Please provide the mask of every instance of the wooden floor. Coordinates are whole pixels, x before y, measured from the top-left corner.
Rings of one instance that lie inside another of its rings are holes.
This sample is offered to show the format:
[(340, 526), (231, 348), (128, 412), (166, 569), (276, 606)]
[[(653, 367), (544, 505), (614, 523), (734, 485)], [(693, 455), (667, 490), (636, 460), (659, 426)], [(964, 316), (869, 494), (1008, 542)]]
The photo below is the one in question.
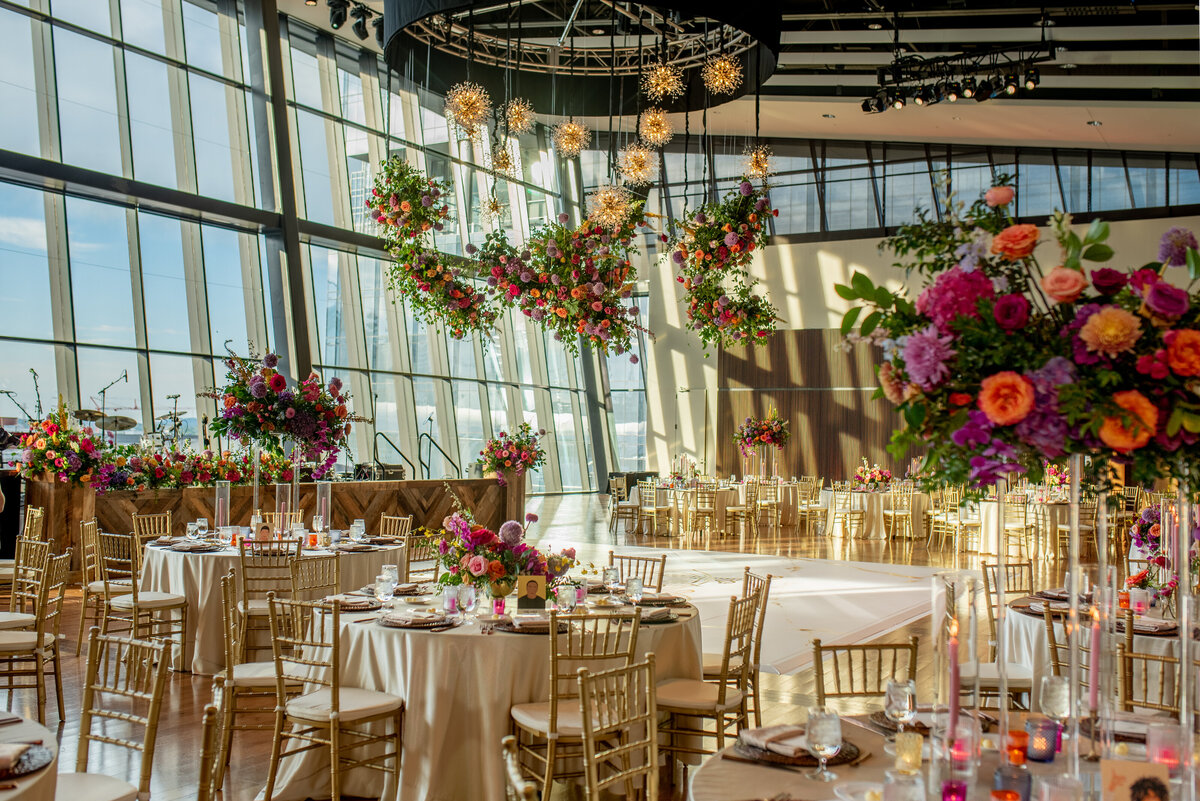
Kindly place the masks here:
[[(199, 735), (202, 710), (211, 697), (211, 678), (186, 674), (171, 674), (164, 704), (154, 764), (151, 798), (155, 801), (195, 798), (195, 784), (199, 769)], [(813, 558), (944, 567), (978, 568), (978, 558), (927, 550), (923, 541), (843, 540), (785, 529), (779, 537), (740, 542), (735, 536), (690, 544), (692, 548)], [(590, 495), (532, 498), (528, 507), (542, 518), (530, 531), (537, 541), (562, 543), (566, 541), (679, 549), (689, 545), (676, 539), (608, 533), (605, 498)], [(63, 624), (63, 679), (67, 710), (64, 722), (59, 722), (51, 701), (46, 715), (49, 727), (57, 730), (61, 746), (60, 771), (73, 770), (77, 747), (81, 679), (85, 660), (74, 656), (80, 595), (76, 588), (68, 595)], [(224, 794), (225, 801), (251, 801), (264, 786), (270, 747), (270, 736), (253, 731), (235, 736), (232, 763)], [(792, 676), (764, 675), (764, 724), (796, 720), (812, 702), (813, 678), (811, 669)], [(119, 748), (93, 747), (89, 770), (137, 781), (138, 757)], [(928, 620), (886, 634), (880, 642), (902, 642), (913, 634), (927, 638)], [(928, 696), (932, 658), (930, 650), (922, 649), (918, 673), (918, 694)], [(1038, 582), (1050, 587), (1063, 578), (1057, 565), (1048, 559), (1037, 563)], [(30, 717), (36, 716), (32, 691), (18, 691), (11, 701), (13, 710)], [(663, 791), (663, 799), (686, 797), (679, 788), (670, 788)], [(863, 708), (845, 707), (845, 711), (859, 711)]]

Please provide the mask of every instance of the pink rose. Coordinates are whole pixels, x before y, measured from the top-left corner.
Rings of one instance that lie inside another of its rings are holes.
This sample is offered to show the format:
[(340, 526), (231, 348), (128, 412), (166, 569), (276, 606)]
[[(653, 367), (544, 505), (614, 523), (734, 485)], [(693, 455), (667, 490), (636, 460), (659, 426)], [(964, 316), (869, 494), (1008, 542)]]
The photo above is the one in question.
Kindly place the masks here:
[(1041, 282), (1042, 288), (1050, 298), (1059, 303), (1066, 303), (1075, 301), (1088, 285), (1088, 281), (1081, 271), (1074, 270), (1059, 266), (1054, 268), (1044, 276)]
[(988, 189), (984, 196), (986, 204), (990, 207), (1003, 206), (1007, 205), (1014, 199), (1014, 189), (1010, 186), (997, 186)]
[(488, 559), (481, 555), (474, 555), (469, 560), (467, 568), (473, 576), (481, 576), (488, 570)]

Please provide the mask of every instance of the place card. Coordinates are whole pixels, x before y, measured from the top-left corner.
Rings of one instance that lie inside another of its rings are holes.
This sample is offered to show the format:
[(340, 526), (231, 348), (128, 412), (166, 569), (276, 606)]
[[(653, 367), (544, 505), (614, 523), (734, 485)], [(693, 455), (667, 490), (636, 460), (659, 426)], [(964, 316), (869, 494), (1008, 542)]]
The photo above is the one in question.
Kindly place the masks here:
[(1121, 760), (1101, 760), (1101, 793), (1102, 801), (1169, 801), (1169, 775), (1167, 767), (1162, 764)]

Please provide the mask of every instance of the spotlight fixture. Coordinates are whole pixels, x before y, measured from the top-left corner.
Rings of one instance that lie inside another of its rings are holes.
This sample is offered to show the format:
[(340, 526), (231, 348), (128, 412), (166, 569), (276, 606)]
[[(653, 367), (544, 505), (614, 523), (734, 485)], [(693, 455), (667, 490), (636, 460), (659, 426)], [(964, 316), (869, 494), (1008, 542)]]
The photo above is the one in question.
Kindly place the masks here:
[(330, 25), (334, 30), (338, 30), (345, 24), (349, 9), (349, 4), (348, 0), (325, 0), (329, 9), (330, 21)]
[(927, 86), (922, 86), (913, 94), (913, 100), (916, 105), (921, 106), (925, 106), (934, 103), (932, 90)]
[(375, 30), (375, 35), (376, 41), (381, 50), (385, 45), (384, 37), (383, 16), (379, 15), (372, 20), (372, 24)]
[(990, 80), (986, 78), (979, 82), (977, 87), (973, 95), (974, 99), (978, 102), (983, 102), (991, 99), (993, 91), (993, 86)]
[(1024, 87), (1028, 90), (1033, 90), (1040, 84), (1040, 72), (1038, 68), (1034, 67), (1026, 70), (1024, 81)]
[(974, 97), (977, 91), (977, 82), (975, 77), (971, 76), (964, 79), (962, 86), (962, 97), (966, 98), (970, 98)]
[(364, 5), (360, 4), (356, 4), (350, 9), (350, 14), (355, 20), (352, 26), (353, 33), (361, 40), (366, 40), (369, 35), (367, 24), (369, 19), (374, 15), (371, 9)]
[(318, 4), (318, 0), (305, 0), (305, 5), (312, 7), (312, 6), (316, 6)]
[(960, 83), (954, 80), (945, 86), (945, 96), (948, 101), (952, 103), (957, 102), (959, 98), (963, 96), (963, 89)]
[(884, 102), (877, 96), (872, 96), (862, 100), (861, 105), (863, 113), (882, 113), (886, 108)]
[(906, 104), (906, 97), (901, 93), (897, 93), (892, 95), (890, 104), (893, 109), (899, 110), (904, 108)]
[(1018, 78), (1016, 74), (1010, 74), (1005, 77), (1003, 88), (1004, 93), (1011, 96), (1016, 94), (1019, 88)]

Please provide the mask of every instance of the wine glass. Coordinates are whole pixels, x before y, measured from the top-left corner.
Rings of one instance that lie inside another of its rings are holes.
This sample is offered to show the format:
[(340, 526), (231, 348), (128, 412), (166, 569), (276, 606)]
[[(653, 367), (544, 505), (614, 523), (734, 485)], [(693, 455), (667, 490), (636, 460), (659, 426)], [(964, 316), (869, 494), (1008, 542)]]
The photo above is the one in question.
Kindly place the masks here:
[(195, 522), (188, 522), (186, 525), (186, 538), (189, 540), (195, 540), (197, 535), (197, 526)]
[(828, 707), (814, 707), (809, 710), (806, 730), (807, 748), (820, 762), (819, 768), (809, 773), (808, 778), (822, 782), (830, 782), (837, 780), (837, 775), (827, 769), (827, 760), (839, 753), (842, 747), (842, 731), (840, 717), (836, 711)]
[(374, 592), (376, 598), (384, 608), (391, 608), (394, 597), (395, 584), (389, 575), (385, 574), (381, 574), (376, 577), (374, 587)]
[(474, 584), (465, 583), (458, 586), (457, 593), (458, 608), (464, 619), (469, 615), (473, 613), (477, 605), (477, 590)]
[(312, 523), (312, 527), (315, 532), (319, 534), (324, 532), (325, 528), (323, 516), (318, 514), (313, 516)]
[[(1070, 692), (1069, 677), (1049, 675), (1042, 677), (1039, 698), (1039, 704), (1041, 712), (1059, 725), (1060, 731), (1064, 729), (1064, 724), (1070, 714)], [(1067, 736), (1064, 730), (1063, 737)]]
[(208, 519), (203, 517), (196, 519), (196, 530), (198, 538), (202, 539), (206, 538), (208, 530)]
[(615, 567), (606, 567), (603, 571), (602, 577), (604, 585), (609, 591), (609, 598), (610, 602), (616, 602), (616, 590), (621, 586), (619, 569)]
[[(911, 723), (916, 717), (916, 694), (915, 681), (911, 679), (904, 681), (889, 679), (886, 685), (885, 694), (885, 714), (888, 719), (897, 725), (898, 732), (903, 732), (905, 725)], [(896, 737), (890, 736), (889, 741), (894, 742)]]
[(629, 577), (625, 583), (625, 595), (635, 604), (640, 604), (643, 599), (644, 593), (644, 584), (642, 579), (637, 577)]

